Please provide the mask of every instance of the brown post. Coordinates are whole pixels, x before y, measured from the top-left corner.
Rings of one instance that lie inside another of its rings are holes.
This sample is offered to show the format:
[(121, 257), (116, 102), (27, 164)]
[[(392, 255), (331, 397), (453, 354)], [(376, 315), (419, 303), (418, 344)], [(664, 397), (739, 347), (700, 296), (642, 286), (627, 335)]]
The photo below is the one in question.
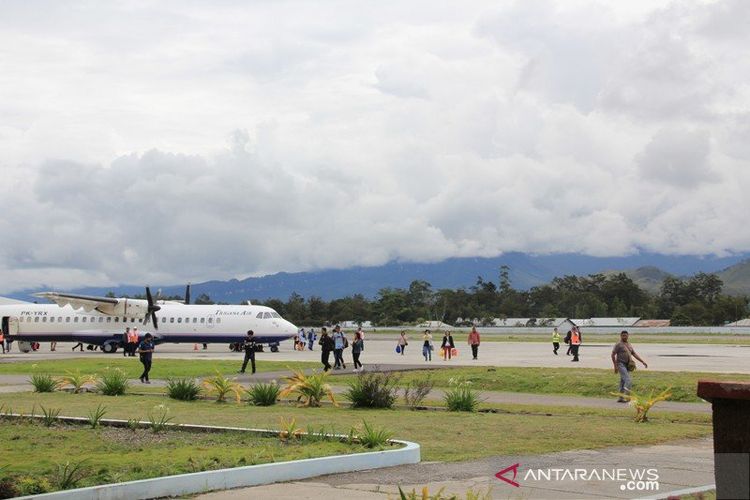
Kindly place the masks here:
[(717, 499), (750, 499), (750, 383), (699, 381), (697, 392), (698, 396), (712, 403), (715, 470), (715, 477), (717, 489)]

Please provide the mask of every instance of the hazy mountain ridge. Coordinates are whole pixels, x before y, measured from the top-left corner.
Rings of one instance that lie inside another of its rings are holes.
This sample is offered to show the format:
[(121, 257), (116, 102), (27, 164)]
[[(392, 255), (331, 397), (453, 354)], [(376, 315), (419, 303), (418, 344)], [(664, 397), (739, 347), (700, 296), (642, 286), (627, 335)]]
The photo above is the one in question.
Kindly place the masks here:
[[(704, 256), (672, 256), (645, 253), (622, 257), (594, 257), (578, 254), (535, 255), (520, 253), (509, 253), (494, 258), (454, 258), (436, 263), (418, 263), (392, 262), (381, 266), (294, 273), (282, 272), (267, 276), (223, 281), (216, 280), (192, 284), (192, 299), (203, 293), (207, 294), (215, 301), (237, 303), (248, 299), (259, 300), (274, 298), (287, 299), (294, 291), (304, 297), (315, 296), (328, 300), (358, 293), (373, 298), (382, 287), (406, 288), (411, 281), (418, 279), (428, 281), (434, 289), (470, 287), (476, 282), (477, 275), (497, 283), (501, 265), (510, 266), (510, 277), (514, 288), (527, 289), (550, 282), (555, 277), (567, 275), (585, 275), (596, 273), (627, 272), (639, 285), (652, 292), (657, 291), (666, 275), (687, 276), (700, 272), (715, 272), (725, 281), (727, 291), (733, 293), (750, 293), (750, 253), (726, 257)], [(66, 291), (94, 295), (104, 295), (111, 290), (116, 296), (142, 294), (144, 286), (129, 285), (114, 287), (89, 287)], [(152, 290), (162, 289), (163, 295), (183, 295), (185, 284), (169, 285), (151, 284)], [(27, 290), (9, 296), (24, 300), (33, 300), (30, 294), (38, 290)]]

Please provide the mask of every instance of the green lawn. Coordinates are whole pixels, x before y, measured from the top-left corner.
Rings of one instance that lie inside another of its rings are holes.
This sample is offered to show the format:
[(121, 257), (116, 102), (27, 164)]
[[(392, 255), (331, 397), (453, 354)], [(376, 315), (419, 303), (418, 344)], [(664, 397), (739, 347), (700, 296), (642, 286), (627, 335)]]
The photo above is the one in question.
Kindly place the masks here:
[[(80, 370), (84, 374), (97, 374), (109, 367), (123, 369), (130, 378), (137, 378), (143, 372), (143, 367), (137, 358), (112, 357), (101, 359), (82, 359), (44, 360), (33, 363), (24, 362), (0, 363), (0, 374), (30, 374), (36, 372), (63, 375), (68, 371)], [(238, 355), (238, 360), (207, 360), (155, 359), (151, 373), (152, 378), (166, 379), (172, 377), (202, 377), (214, 374), (217, 370), (224, 375), (235, 374), (242, 364), (242, 357)], [(319, 368), (320, 363), (312, 362), (273, 361), (258, 360), (257, 365), (259, 371), (275, 371), (302, 368)]]
[(58, 464), (75, 463), (83, 459), (86, 476), (78, 486), (85, 486), (223, 468), (340, 454), (346, 454), (362, 451), (362, 447), (334, 441), (307, 442), (303, 441), (282, 442), (276, 437), (266, 437), (242, 432), (206, 433), (171, 430), (156, 434), (148, 429), (131, 430), (124, 428), (101, 427), (94, 430), (87, 426), (59, 424), (47, 428), (40, 422), (30, 423), (7, 419), (0, 427), (0, 466), (4, 467), (2, 476), (46, 477), (54, 487), (57, 483)]
[[(342, 407), (302, 408), (282, 404), (271, 407), (253, 407), (246, 404), (219, 404), (207, 401), (181, 402), (158, 396), (132, 396), (110, 397), (92, 394), (45, 393), (0, 394), (0, 402), (14, 411), (30, 412), (34, 406), (38, 414), (40, 406), (62, 409), (62, 415), (86, 416), (90, 409), (102, 403), (107, 409), (107, 417), (128, 419), (144, 417), (155, 405), (166, 404), (177, 422), (268, 428), (278, 428), (281, 418), (294, 418), (300, 428), (325, 426), (343, 434), (348, 433), (352, 426), (361, 426), (363, 420), (394, 432), (394, 437), (416, 441), (422, 445), (422, 460), (459, 461), (499, 455), (536, 454), (577, 449), (589, 449), (613, 446), (650, 444), (679, 439), (701, 437), (711, 435), (711, 427), (702, 416), (685, 416), (681, 419), (675, 419), (655, 413), (650, 423), (637, 424), (632, 421), (630, 408), (603, 411), (591, 409), (576, 412), (569, 408), (533, 407), (531, 412), (514, 405), (496, 405), (514, 411), (493, 413), (454, 413), (437, 411), (381, 410), (356, 410)], [(580, 425), (583, 417), (587, 425)]]
[[(587, 368), (573, 369), (569, 368), (505, 367), (458, 367), (447, 370), (421, 370), (404, 372), (401, 379), (401, 385), (406, 385), (412, 380), (430, 375), (435, 382), (435, 386), (443, 388), (450, 386), (450, 381), (459, 379), (471, 381), (474, 388), (478, 390), (549, 394), (560, 394), (609, 398), (618, 387), (619, 376), (611, 370)], [(697, 381), (702, 379), (721, 380), (750, 381), (750, 374), (724, 374), (693, 372), (670, 372), (639, 369), (633, 375), (633, 390), (639, 393), (654, 390), (660, 392), (669, 387), (673, 387), (671, 401), (696, 402), (701, 400), (696, 396)], [(355, 375), (344, 375), (333, 378), (336, 384), (346, 383), (352, 380)]]

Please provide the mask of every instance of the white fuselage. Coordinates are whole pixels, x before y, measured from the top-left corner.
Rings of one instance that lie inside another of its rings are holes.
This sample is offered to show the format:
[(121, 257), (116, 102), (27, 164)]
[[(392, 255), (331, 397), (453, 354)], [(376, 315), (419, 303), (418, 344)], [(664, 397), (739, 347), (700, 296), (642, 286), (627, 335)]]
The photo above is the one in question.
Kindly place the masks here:
[(94, 310), (74, 309), (68, 305), (22, 303), (18, 304), (0, 305), (0, 316), (3, 320), (3, 330), (12, 340), (33, 342), (50, 341), (74, 341), (100, 345), (121, 340), (126, 327), (137, 327), (142, 334), (151, 333), (158, 342), (232, 343), (242, 341), (248, 330), (253, 330), (258, 343), (274, 343), (293, 337), (297, 331), (296, 326), (284, 319), (271, 308), (257, 305), (188, 305), (168, 302), (160, 304), (158, 315), (158, 329), (154, 328), (150, 320), (144, 324), (142, 316), (115, 316)]

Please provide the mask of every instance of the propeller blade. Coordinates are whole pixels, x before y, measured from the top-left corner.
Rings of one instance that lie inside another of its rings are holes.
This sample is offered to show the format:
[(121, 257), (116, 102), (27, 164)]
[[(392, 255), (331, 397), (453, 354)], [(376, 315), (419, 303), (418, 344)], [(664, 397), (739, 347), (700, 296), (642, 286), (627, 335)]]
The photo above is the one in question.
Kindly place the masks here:
[(151, 312), (151, 316), (153, 324), (155, 330), (158, 330), (158, 321), (154, 310)]
[(185, 297), (185, 301), (183, 302), (187, 305), (190, 304), (190, 283), (188, 283), (186, 287)]
[(158, 330), (158, 321), (155, 313), (161, 309), (161, 307), (154, 304), (153, 298), (150, 289), (147, 285), (146, 290), (146, 294), (148, 306), (143, 322), (144, 325), (148, 323), (149, 317), (152, 321), (154, 328)]

